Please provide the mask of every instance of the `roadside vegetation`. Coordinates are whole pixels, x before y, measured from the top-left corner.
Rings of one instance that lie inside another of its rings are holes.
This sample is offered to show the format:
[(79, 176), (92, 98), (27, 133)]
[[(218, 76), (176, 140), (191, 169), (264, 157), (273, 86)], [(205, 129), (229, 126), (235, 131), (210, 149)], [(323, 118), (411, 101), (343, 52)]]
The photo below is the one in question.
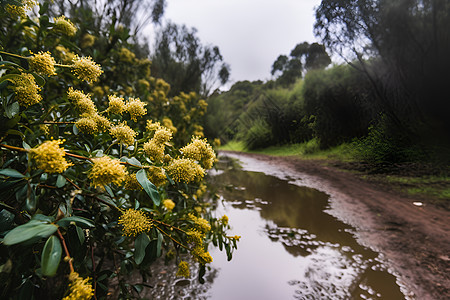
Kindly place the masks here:
[[(322, 43), (309, 44), (305, 42), (295, 45), (289, 55), (282, 54), (273, 63), (271, 73), (273, 79), (266, 81), (244, 81), (235, 83), (228, 92), (218, 92), (208, 99), (209, 111), (205, 118), (205, 133), (212, 138), (219, 138), (227, 149), (235, 149), (280, 155), (299, 155), (305, 158), (329, 158), (346, 162), (349, 167), (372, 174), (397, 175), (407, 174), (408, 186), (402, 189), (413, 195), (425, 195), (442, 199), (448, 198), (450, 151), (450, 103), (448, 99), (448, 76), (444, 75), (450, 67), (450, 33), (444, 29), (450, 27), (450, 3), (444, 0), (430, 1), (343, 1), (323, 0), (316, 11), (315, 33)], [(329, 52), (339, 56), (344, 63), (331, 64)], [(401, 178), (392, 177), (389, 182), (402, 186)], [(429, 182), (426, 176), (438, 176)]]

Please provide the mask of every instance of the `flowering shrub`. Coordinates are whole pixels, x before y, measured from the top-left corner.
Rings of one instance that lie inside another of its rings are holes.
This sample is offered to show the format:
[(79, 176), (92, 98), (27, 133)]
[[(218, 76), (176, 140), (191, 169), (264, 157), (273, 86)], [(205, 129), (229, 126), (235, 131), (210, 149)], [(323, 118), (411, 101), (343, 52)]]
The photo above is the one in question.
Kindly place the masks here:
[[(227, 237), (228, 220), (226, 216), (215, 219), (202, 199), (206, 189), (202, 181), (207, 170), (213, 167), (216, 156), (196, 121), (206, 112), (206, 102), (198, 99), (195, 93), (181, 95), (173, 99), (166, 98), (170, 87), (163, 80), (152, 78), (148, 71), (148, 60), (138, 59), (134, 53), (121, 45), (114, 48), (119, 63), (135, 64), (125, 76), (130, 86), (112, 81), (113, 57), (102, 66), (81, 50), (93, 48), (98, 38), (87, 33), (77, 33), (77, 25), (64, 16), (50, 20), (46, 14), (47, 4), (41, 4), (37, 20), (26, 16), (37, 2), (24, 0), (0, 6), (1, 29), (0, 38), (0, 83), (1, 109), (0, 114), (0, 256), (1, 298), (8, 298), (15, 294), (20, 298), (73, 299), (107, 298), (110, 290), (118, 290), (122, 298), (136, 298), (151, 274), (153, 261), (164, 256), (180, 267), (175, 276), (190, 277), (188, 254), (200, 267), (200, 273), (204, 275), (205, 265), (213, 260), (207, 249), (210, 242), (225, 250), (230, 259), (239, 236)], [(126, 282), (131, 274), (143, 276), (140, 284)], [(8, 35), (7, 30), (15, 31), (15, 37)], [(82, 45), (76, 46), (77, 39)]]

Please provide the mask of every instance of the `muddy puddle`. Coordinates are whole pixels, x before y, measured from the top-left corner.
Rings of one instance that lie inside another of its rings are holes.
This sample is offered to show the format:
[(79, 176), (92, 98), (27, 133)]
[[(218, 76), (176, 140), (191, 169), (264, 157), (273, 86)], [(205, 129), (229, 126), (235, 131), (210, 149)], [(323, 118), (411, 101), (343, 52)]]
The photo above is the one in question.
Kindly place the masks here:
[[(241, 165), (234, 159), (222, 156), (218, 169), (210, 174), (209, 183), (216, 188), (215, 192), (218, 197), (215, 212), (216, 216), (228, 215), (232, 228), (230, 234), (243, 236), (231, 261), (227, 261), (225, 254), (217, 249), (210, 249), (214, 261), (207, 270), (204, 284), (199, 284), (195, 277), (190, 280), (171, 279), (158, 293), (158, 288), (153, 290), (159, 299), (212, 299), (216, 300), (243, 299), (273, 300), (280, 299), (406, 299), (395, 275), (386, 264), (382, 256), (370, 249), (359, 244), (355, 238), (353, 228), (326, 212), (329, 208), (329, 198), (327, 194), (311, 188), (292, 183), (295, 179), (283, 177), (274, 170), (263, 172), (251, 166), (247, 161)], [(160, 282), (165, 279), (162, 274)]]

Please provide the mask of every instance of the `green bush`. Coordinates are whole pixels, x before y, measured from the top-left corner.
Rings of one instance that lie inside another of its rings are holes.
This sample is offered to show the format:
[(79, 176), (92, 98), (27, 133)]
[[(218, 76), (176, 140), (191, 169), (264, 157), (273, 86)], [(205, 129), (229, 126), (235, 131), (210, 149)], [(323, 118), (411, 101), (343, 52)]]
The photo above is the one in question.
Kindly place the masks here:
[[(163, 81), (149, 76), (147, 59), (137, 57), (125, 48), (128, 36), (118, 37), (110, 46), (110, 58), (105, 57), (100, 65), (87, 55), (77, 41), (83, 41), (76, 25), (66, 18), (50, 19), (47, 13), (48, 3), (40, 4), (38, 19), (26, 17), (24, 8), (32, 8), (34, 1), (1, 1), (0, 10), (0, 74), (1, 119), (0, 148), (0, 299), (89, 299), (94, 296), (98, 299), (106, 299), (111, 289), (118, 291), (120, 299), (138, 298), (143, 285), (130, 282), (131, 275), (141, 274), (143, 283), (152, 274), (152, 265), (158, 258), (180, 264), (176, 275), (190, 277), (187, 259), (200, 265), (200, 280), (207, 264), (213, 260), (207, 249), (210, 242), (226, 250), (229, 259), (240, 238), (227, 236), (228, 217), (213, 217), (205, 198), (206, 186), (203, 182), (205, 171), (214, 165), (215, 154), (208, 142), (199, 136), (202, 130), (196, 122), (206, 109), (206, 104), (194, 94), (185, 94), (173, 99), (167, 99), (168, 85)], [(119, 26), (104, 35), (125, 31)], [(128, 66), (119, 72), (117, 59)], [(95, 53), (95, 36), (88, 50)]]

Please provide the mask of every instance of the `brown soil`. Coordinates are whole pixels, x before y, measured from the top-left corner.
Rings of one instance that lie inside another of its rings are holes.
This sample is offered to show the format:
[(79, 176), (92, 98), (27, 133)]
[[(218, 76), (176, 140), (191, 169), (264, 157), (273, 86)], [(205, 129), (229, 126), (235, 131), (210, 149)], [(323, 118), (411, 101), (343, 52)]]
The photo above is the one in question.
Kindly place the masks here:
[[(358, 238), (364, 245), (369, 246), (384, 254), (392, 266), (400, 275), (400, 279), (409, 291), (409, 297), (417, 299), (450, 299), (450, 211), (437, 207), (426, 201), (402, 194), (394, 189), (387, 183), (370, 181), (370, 175), (361, 176), (362, 173), (349, 172), (335, 166), (328, 161), (320, 160), (303, 160), (297, 157), (277, 157), (258, 154), (238, 153), (272, 164), (275, 168), (288, 170), (297, 174), (308, 185), (326, 192), (330, 195), (331, 213), (356, 228)], [(423, 206), (413, 205), (414, 201), (421, 201)]]

